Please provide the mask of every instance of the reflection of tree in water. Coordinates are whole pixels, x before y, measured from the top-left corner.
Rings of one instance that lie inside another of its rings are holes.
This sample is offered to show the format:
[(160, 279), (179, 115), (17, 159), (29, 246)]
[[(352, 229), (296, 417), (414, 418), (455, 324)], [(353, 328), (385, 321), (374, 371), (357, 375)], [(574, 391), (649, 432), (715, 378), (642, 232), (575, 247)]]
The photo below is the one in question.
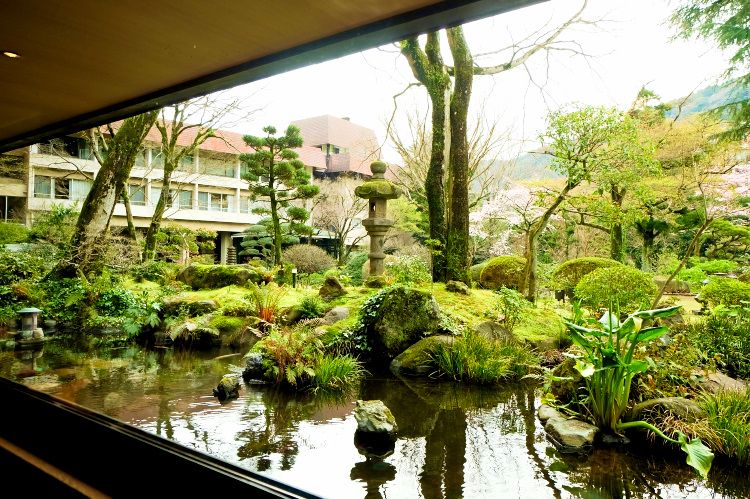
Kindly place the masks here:
[(466, 460), (466, 413), (461, 409), (440, 410), (432, 431), (426, 437), (424, 465), (420, 474), (420, 485), (424, 499), (461, 497), (463, 495), (464, 477), (463, 471)]
[[(272, 454), (281, 456), (279, 469), (283, 471), (291, 469), (294, 464), (299, 448), (294, 430), (300, 421), (307, 420), (322, 407), (342, 404), (350, 401), (347, 394), (337, 394), (321, 392), (314, 394), (292, 393), (270, 387), (259, 387), (260, 394), (260, 412), (250, 407), (242, 418), (252, 427), (237, 434), (237, 441), (244, 442), (238, 449), (237, 454), (240, 460), (256, 458), (257, 471), (262, 472), (272, 468)], [(262, 421), (258, 422), (259, 417)]]

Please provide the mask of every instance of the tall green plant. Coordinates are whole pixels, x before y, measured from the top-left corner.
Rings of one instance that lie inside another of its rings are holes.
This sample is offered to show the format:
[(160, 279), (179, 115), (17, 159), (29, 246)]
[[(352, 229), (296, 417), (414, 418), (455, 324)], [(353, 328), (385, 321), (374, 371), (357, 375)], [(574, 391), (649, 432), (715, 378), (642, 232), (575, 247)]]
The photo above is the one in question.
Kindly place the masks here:
[(617, 433), (633, 428), (640, 428), (649, 430), (681, 448), (687, 455), (687, 464), (695, 468), (704, 479), (710, 469), (714, 454), (697, 438), (689, 440), (687, 436), (679, 432), (677, 439), (670, 438), (653, 425), (644, 421), (622, 422), (622, 416), (627, 409), (633, 377), (648, 370), (649, 364), (644, 360), (634, 359), (638, 346), (656, 340), (668, 332), (667, 326), (643, 327), (644, 320), (672, 316), (681, 306), (636, 312), (620, 322), (617, 315), (607, 310), (594, 329), (565, 321), (574, 343), (583, 349), (584, 355), (576, 360), (576, 368), (585, 379), (588, 395), (584, 403), (592, 420), (599, 428)]

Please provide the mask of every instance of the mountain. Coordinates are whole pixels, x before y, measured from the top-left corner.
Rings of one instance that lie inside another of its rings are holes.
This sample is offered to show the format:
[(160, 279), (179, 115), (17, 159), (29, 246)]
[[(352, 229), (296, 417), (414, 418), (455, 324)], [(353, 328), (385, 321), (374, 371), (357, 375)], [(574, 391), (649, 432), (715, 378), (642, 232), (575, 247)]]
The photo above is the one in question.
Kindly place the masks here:
[(739, 85), (736, 82), (732, 81), (719, 85), (713, 85), (696, 91), (685, 100), (679, 98), (668, 103), (673, 107), (667, 114), (667, 118), (674, 118), (678, 111), (680, 105), (682, 102), (682, 108), (680, 113), (680, 117), (687, 117), (691, 115), (715, 109), (723, 105), (733, 102), (750, 99), (750, 87)]

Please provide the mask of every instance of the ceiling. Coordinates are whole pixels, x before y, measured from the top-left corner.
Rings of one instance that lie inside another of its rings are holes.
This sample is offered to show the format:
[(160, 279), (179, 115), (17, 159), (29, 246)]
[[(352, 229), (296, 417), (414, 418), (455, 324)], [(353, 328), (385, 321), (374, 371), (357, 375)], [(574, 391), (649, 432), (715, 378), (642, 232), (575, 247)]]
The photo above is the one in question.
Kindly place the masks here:
[(0, 52), (7, 51), (20, 55), (16, 59), (0, 55), (0, 152), (118, 119), (154, 108), (393, 41), (448, 25), (453, 25), (535, 3), (540, 0), (474, 0), (452, 1), (420, 0), (312, 0), (208, 2), (204, 0), (114, 1), (88, 0), (25, 0), (4, 3), (0, 17)]

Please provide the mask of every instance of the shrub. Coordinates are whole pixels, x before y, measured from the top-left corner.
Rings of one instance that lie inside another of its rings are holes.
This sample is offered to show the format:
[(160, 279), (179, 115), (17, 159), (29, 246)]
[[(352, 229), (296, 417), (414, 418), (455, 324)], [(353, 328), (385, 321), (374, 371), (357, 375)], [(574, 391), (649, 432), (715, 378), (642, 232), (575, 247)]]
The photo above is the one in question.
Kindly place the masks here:
[(496, 290), (504, 287), (520, 291), (523, 285), (523, 281), (524, 269), (526, 261), (524, 258), (516, 256), (498, 256), (487, 261), (481, 272), (479, 280), (479, 284), (484, 288)]
[(503, 287), (496, 291), (498, 297), (498, 313), (503, 316), (500, 321), (508, 334), (512, 333), (521, 318), (522, 311), (526, 308), (531, 305), (522, 294), (517, 291)]
[(122, 315), (131, 308), (137, 307), (138, 303), (134, 294), (129, 290), (117, 287), (101, 292), (95, 304), (96, 310), (102, 315), (117, 317)]
[(270, 362), (265, 375), (279, 385), (300, 388), (308, 386), (315, 375), (314, 366), (317, 358), (322, 348), (322, 343), (317, 337), (313, 329), (308, 326), (303, 324), (290, 328), (280, 329), (272, 328), (267, 337), (263, 338), (253, 349), (262, 352), (269, 358)]
[(712, 315), (703, 321), (679, 326), (675, 328), (685, 334), (699, 350), (703, 352), (707, 359), (714, 359), (729, 375), (750, 378), (750, 318), (741, 316), (733, 317), (723, 317)]
[(273, 283), (259, 286), (251, 282), (250, 287), (251, 292), (248, 298), (254, 308), (254, 315), (258, 318), (267, 323), (274, 323), (279, 309), (280, 300), (286, 292), (286, 289), (278, 286)]
[(67, 207), (60, 205), (52, 205), (50, 211), (38, 214), (35, 218), (29, 233), (29, 239), (36, 241), (44, 241), (60, 248), (66, 248), (72, 237), (78, 217), (77, 211), (72, 207)]
[(555, 289), (569, 291), (573, 291), (582, 278), (595, 270), (602, 268), (607, 268), (615, 266), (621, 266), (622, 263), (612, 259), (596, 257), (585, 257), (565, 261), (558, 266), (554, 271), (552, 277)]
[(620, 265), (595, 270), (582, 278), (575, 289), (575, 295), (583, 304), (593, 308), (609, 308), (611, 304), (622, 310), (632, 310), (646, 308), (650, 305), (657, 292), (657, 288), (652, 279), (651, 275), (631, 267)]
[(423, 259), (417, 256), (405, 255), (399, 255), (390, 260), (385, 262), (385, 274), (392, 279), (394, 283), (403, 284), (421, 284), (433, 282), (429, 266)]
[(469, 275), (472, 282), (478, 284), (480, 279), (481, 273), (484, 269), (487, 263), (488, 262), (483, 262), (478, 264), (471, 266), (469, 270)]
[(223, 333), (230, 333), (235, 332), (239, 330), (244, 326), (245, 322), (242, 318), (222, 315), (217, 315), (211, 319), (209, 325)]
[(539, 364), (538, 358), (524, 345), (513, 343), (492, 341), (469, 331), (464, 336), (456, 338), (451, 344), (439, 344), (432, 355), (432, 359), (440, 374), (447, 376), (457, 381), (464, 381), (480, 384), (489, 384), (507, 380), (518, 379), (527, 374), (530, 366)]
[(317, 296), (309, 296), (302, 299), (296, 307), (299, 312), (299, 317), (301, 320), (317, 318), (322, 316), (325, 314), (326, 304)]
[(706, 411), (708, 424), (718, 435), (721, 441), (721, 447), (720, 452), (737, 460), (740, 465), (750, 465), (750, 389), (743, 393), (728, 391), (723, 391), (716, 394), (705, 395), (700, 402), (702, 408)]
[(719, 259), (699, 261), (699, 260), (692, 258), (690, 260), (691, 268), (696, 268), (707, 274), (724, 273), (730, 273), (735, 271), (739, 268), (739, 264), (731, 260)]
[(689, 283), (692, 289), (699, 289), (703, 285), (703, 281), (707, 279), (707, 275), (704, 271), (697, 267), (692, 267), (690, 268), (683, 268), (678, 274), (678, 279)]
[(48, 265), (55, 262), (50, 262), (33, 252), (16, 252), (0, 249), (0, 285), (8, 285), (23, 280), (37, 278), (41, 277), (48, 269)]
[(26, 241), (29, 236), (29, 232), (26, 227), (20, 224), (11, 222), (0, 222), (0, 245), (21, 243)]
[(350, 254), (349, 260), (347, 262), (345, 268), (345, 272), (351, 279), (352, 284), (357, 286), (362, 285), (363, 280), (362, 269), (363, 266), (369, 257), (367, 252), (359, 252)]
[(136, 282), (150, 281), (162, 284), (164, 284), (174, 279), (178, 268), (173, 264), (162, 261), (150, 261), (132, 266), (129, 270), (130, 274)]
[(702, 289), (700, 293), (700, 300), (706, 302), (712, 307), (719, 305), (731, 306), (734, 305), (740, 305), (744, 302), (750, 302), (750, 284), (731, 278), (713, 277)]
[(308, 274), (325, 271), (335, 266), (336, 262), (325, 250), (317, 246), (304, 244), (295, 244), (285, 249), (283, 253), (283, 260), (290, 262), (297, 267), (298, 272)]

